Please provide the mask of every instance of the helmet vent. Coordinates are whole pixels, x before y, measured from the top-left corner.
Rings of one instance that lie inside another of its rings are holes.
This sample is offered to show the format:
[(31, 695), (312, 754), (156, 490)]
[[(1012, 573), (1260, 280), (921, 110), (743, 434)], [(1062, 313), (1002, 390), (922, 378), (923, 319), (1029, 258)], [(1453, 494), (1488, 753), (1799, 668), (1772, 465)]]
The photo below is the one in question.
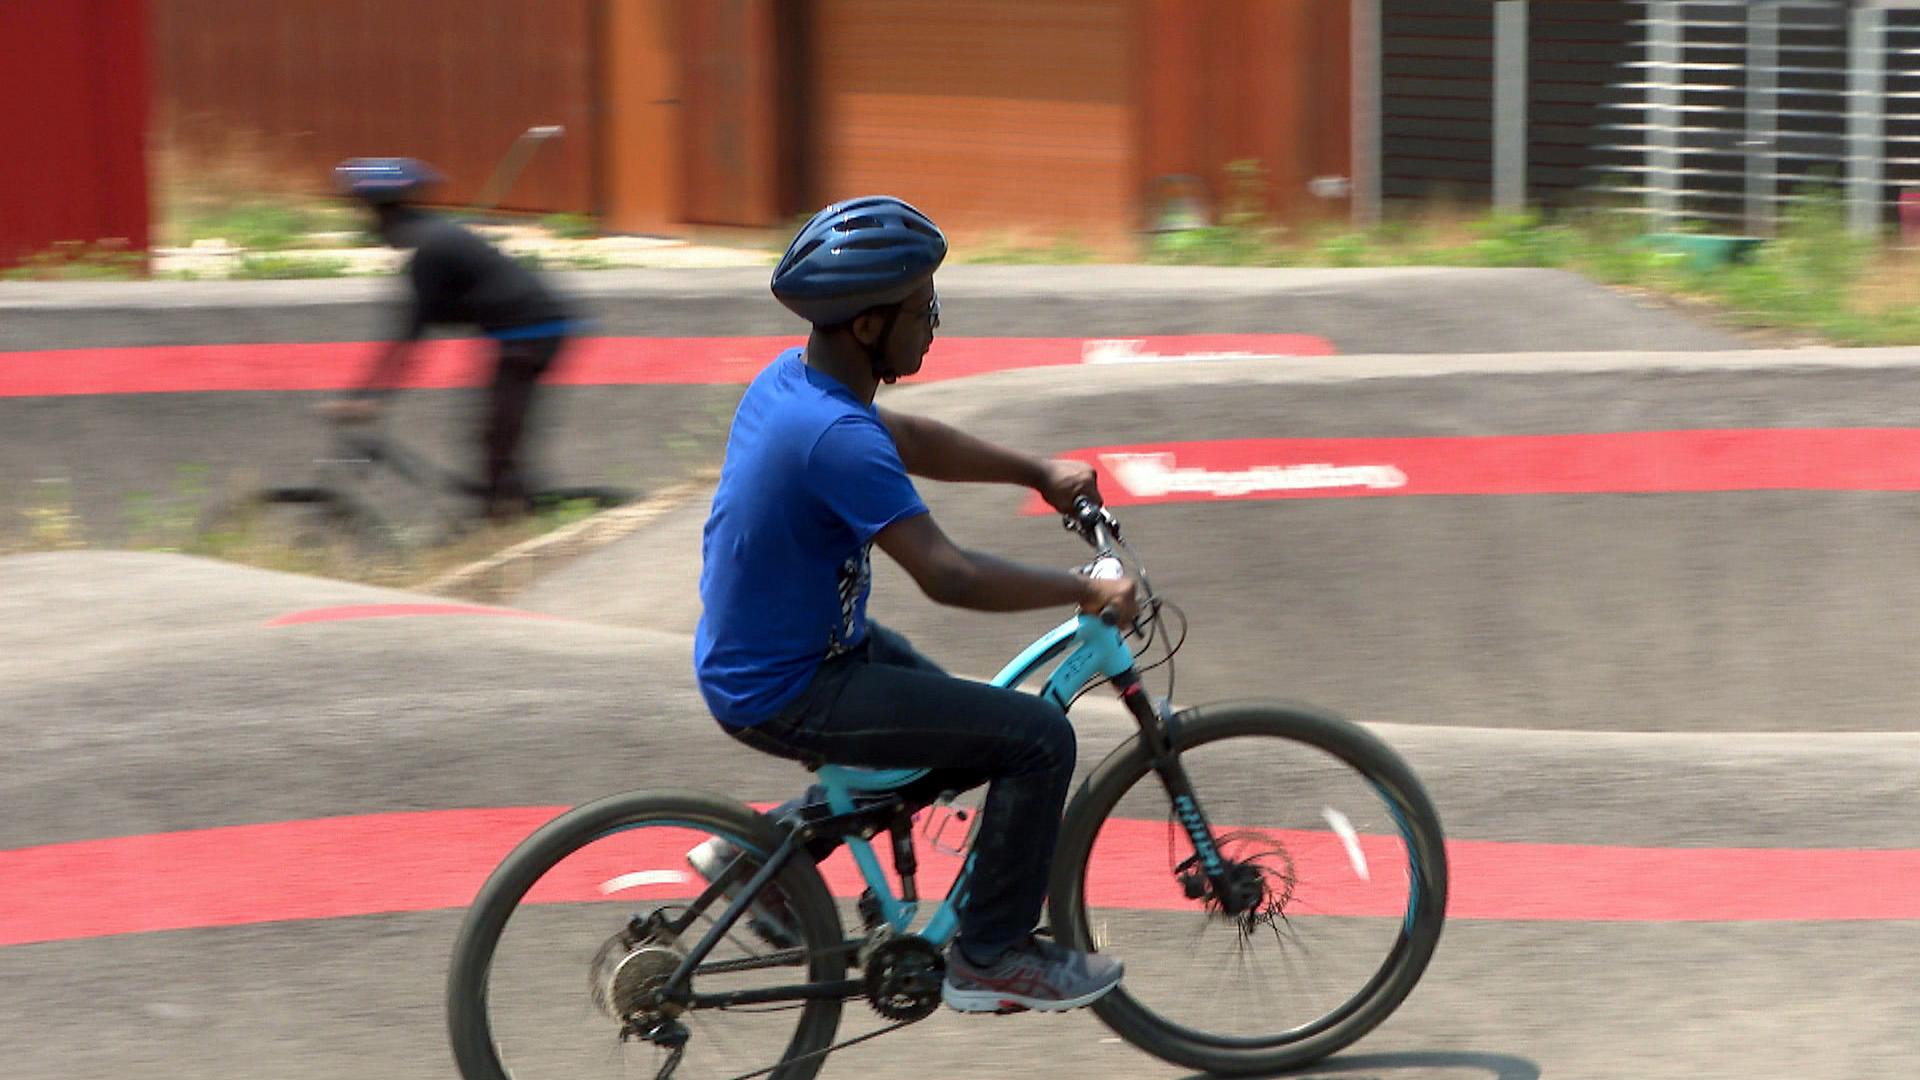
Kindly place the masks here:
[(790, 253), (782, 263), (786, 266), (791, 266), (803, 260), (825, 243), (825, 237), (815, 239)]

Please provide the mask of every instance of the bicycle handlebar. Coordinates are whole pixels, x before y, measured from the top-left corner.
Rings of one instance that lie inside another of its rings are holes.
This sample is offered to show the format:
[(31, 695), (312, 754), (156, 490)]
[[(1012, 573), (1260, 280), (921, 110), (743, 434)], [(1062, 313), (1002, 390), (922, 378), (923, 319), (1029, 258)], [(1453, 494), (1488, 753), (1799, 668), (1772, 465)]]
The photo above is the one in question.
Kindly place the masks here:
[(1101, 505), (1083, 495), (1076, 499), (1070, 514), (1065, 515), (1065, 524), (1067, 528), (1078, 533), (1092, 546), (1101, 553), (1111, 552), (1117, 545), (1121, 531), (1116, 518)]
[[(1065, 527), (1080, 534), (1102, 559), (1112, 559), (1118, 563), (1115, 553), (1119, 547), (1120, 531), (1117, 519), (1101, 505), (1084, 496), (1079, 496), (1075, 501), (1070, 513), (1064, 516)], [(1118, 626), (1118, 616), (1109, 608), (1099, 613), (1101, 620), (1111, 626)]]

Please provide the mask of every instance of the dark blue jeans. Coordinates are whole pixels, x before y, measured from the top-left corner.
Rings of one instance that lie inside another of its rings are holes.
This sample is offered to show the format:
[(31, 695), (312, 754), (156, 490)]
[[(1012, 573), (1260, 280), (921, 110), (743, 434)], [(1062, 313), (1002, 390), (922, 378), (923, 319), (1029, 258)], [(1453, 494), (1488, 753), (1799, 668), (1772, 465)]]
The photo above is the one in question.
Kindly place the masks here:
[[(1038, 924), (1076, 754), (1076, 735), (1060, 708), (1030, 693), (1008, 690), (950, 676), (897, 634), (872, 625), (866, 646), (825, 662), (805, 691), (776, 717), (751, 728), (727, 729), (735, 739), (764, 752), (798, 761), (878, 768), (929, 768), (951, 777), (950, 791), (989, 784), (975, 841), (970, 886), (960, 905), (960, 940), (970, 958), (987, 961), (1026, 937)], [(775, 814), (825, 797), (817, 786)]]

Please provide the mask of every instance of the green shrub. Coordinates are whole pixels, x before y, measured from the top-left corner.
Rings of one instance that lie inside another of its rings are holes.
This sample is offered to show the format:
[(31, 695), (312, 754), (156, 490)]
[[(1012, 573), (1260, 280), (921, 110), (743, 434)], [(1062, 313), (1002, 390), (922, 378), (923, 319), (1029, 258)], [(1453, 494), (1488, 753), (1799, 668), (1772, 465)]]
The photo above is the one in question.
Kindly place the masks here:
[(557, 213), (548, 215), (540, 219), (539, 225), (554, 236), (566, 239), (581, 239), (594, 237), (600, 234), (597, 223), (591, 216), (571, 213)]
[(253, 195), (225, 203), (185, 210), (169, 228), (175, 243), (185, 246), (202, 239), (221, 239), (230, 245), (255, 251), (274, 251), (311, 246), (310, 233), (365, 230), (363, 217), (348, 207), (328, 201)]
[(294, 279), (343, 277), (349, 273), (350, 265), (346, 259), (310, 256), (266, 255), (243, 255), (230, 275), (237, 279)]

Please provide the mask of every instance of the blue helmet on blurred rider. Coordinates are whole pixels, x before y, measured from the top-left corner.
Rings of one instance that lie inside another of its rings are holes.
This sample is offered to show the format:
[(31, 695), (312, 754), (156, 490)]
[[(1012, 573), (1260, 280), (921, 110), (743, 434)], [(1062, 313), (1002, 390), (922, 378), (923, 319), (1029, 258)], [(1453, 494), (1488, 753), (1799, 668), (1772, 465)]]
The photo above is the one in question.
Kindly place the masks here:
[(415, 159), (402, 157), (358, 157), (347, 159), (334, 168), (335, 184), (341, 194), (376, 206), (416, 201), (424, 191), (444, 181), (444, 176), (430, 165)]

